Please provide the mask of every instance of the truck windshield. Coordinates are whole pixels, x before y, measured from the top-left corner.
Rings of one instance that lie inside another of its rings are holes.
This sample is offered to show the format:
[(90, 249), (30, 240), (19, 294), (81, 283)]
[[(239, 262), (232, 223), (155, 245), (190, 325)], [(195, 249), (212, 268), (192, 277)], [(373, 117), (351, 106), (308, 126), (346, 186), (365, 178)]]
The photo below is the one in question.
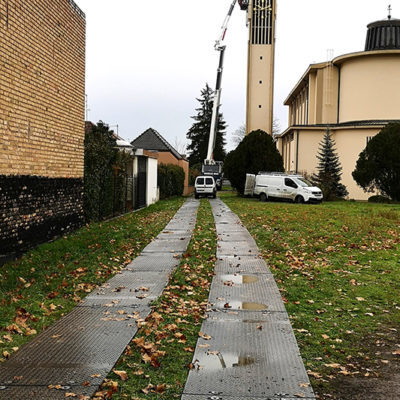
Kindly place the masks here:
[(312, 185), (309, 181), (304, 178), (296, 178), (295, 180), (300, 186), (305, 187), (311, 187)]

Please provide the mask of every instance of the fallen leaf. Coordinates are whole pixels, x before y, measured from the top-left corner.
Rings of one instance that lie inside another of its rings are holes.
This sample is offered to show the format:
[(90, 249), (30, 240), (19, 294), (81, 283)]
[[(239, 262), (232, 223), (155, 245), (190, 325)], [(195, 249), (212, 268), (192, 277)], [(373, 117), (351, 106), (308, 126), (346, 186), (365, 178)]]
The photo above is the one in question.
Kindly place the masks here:
[(341, 367), (340, 364), (336, 363), (332, 363), (330, 364), (323, 364), (327, 367), (332, 368), (337, 368), (337, 369)]
[(114, 373), (120, 377), (122, 381), (126, 381), (128, 378), (127, 372), (125, 371), (113, 370)]
[(320, 335), (322, 336), (322, 338), (326, 340), (329, 339), (329, 336), (325, 334)]

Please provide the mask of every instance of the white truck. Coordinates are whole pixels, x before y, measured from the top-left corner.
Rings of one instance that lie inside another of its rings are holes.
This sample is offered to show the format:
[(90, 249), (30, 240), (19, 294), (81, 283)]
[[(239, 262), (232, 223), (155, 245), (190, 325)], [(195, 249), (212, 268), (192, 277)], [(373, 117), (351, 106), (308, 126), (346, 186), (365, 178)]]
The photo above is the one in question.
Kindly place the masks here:
[(323, 199), (323, 195), (321, 189), (314, 186), (301, 175), (297, 175), (281, 173), (274, 173), (260, 172), (256, 175), (250, 174), (246, 174), (246, 181), (244, 194), (247, 195), (259, 197), (260, 201), (266, 201), (269, 199), (279, 199), (291, 201), (298, 203), (321, 203)]

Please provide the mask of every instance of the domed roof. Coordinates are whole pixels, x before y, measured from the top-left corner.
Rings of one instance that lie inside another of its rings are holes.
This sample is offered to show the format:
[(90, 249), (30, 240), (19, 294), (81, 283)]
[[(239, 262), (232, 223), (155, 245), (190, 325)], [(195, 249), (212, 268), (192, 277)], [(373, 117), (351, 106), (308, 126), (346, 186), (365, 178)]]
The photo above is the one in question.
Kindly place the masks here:
[(400, 19), (393, 19), (389, 18), (389, 19), (374, 22), (368, 25), (367, 39), (366, 40), (365, 51), (379, 50), (396, 49), (400, 49)]

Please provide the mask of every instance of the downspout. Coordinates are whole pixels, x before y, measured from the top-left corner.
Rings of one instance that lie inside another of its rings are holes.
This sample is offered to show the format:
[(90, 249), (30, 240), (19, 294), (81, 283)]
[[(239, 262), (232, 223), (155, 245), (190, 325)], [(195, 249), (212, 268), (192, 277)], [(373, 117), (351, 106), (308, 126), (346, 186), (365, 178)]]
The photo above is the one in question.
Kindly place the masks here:
[(296, 175), (298, 172), (298, 167), (299, 161), (298, 163), (299, 147), (299, 137), (300, 131), (298, 128), (296, 138)]
[(341, 85), (341, 70), (340, 66), (335, 65), (338, 71), (338, 90), (337, 107), (337, 124), (339, 124), (340, 118), (340, 103)]

